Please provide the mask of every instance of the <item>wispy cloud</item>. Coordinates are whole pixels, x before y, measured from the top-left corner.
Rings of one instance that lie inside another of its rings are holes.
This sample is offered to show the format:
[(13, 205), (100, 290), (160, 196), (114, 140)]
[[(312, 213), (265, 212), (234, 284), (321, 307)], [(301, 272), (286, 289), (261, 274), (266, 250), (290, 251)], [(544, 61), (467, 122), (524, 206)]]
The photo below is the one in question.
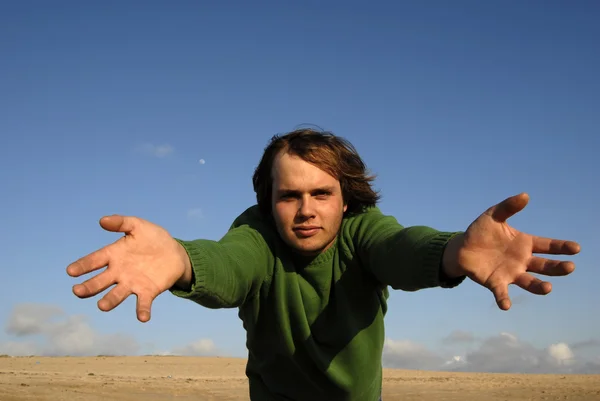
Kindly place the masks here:
[[(101, 354), (110, 355), (124, 355), (137, 353), (139, 348), (137, 341), (129, 335), (123, 334), (101, 334), (92, 329), (84, 316), (74, 315), (68, 316), (59, 307), (42, 304), (20, 304), (15, 306), (4, 329), (7, 334), (26, 340), (0, 343), (0, 354), (56, 356), (60, 355), (83, 356), (92, 356)], [(40, 337), (42, 341), (27, 340), (33, 337)]]
[[(135, 338), (125, 334), (103, 334), (96, 332), (83, 316), (73, 315), (69, 316), (58, 306), (43, 304), (26, 303), (16, 305), (4, 327), (6, 333), (15, 337), (15, 340), (0, 343), (0, 353), (15, 356), (27, 356), (31, 355), (44, 356), (138, 355), (142, 348)], [(225, 355), (211, 339), (202, 338), (185, 345), (176, 347), (169, 351), (156, 351), (151, 354), (158, 355), (209, 356)]]
[(574, 350), (585, 349), (591, 348), (598, 347), (600, 348), (600, 340), (592, 338), (584, 341), (577, 342), (570, 344), (570, 348)]
[(476, 338), (474, 334), (470, 332), (459, 330), (457, 330), (452, 332), (441, 341), (445, 344), (452, 345), (463, 343), (469, 344), (475, 342)]
[(182, 347), (177, 347), (172, 350), (171, 354), (175, 355), (190, 356), (210, 356), (221, 355), (214, 342), (210, 339), (200, 339), (196, 341), (186, 345)]
[[(572, 348), (564, 342), (558, 342), (545, 348), (538, 348), (529, 343), (522, 341), (512, 333), (500, 333), (500, 334), (481, 339), (477, 347), (463, 355), (444, 354), (431, 350), (420, 344), (405, 340), (397, 340), (387, 339), (384, 348), (383, 360), (386, 367), (410, 369), (504, 373), (591, 373), (600, 374), (600, 358), (592, 359), (578, 358)], [(445, 338), (443, 342), (457, 342), (474, 341), (475, 337), (468, 337), (465, 332), (455, 332)]]
[(213, 340), (208, 338), (201, 338), (197, 340), (181, 346), (176, 346), (169, 350), (162, 349), (158, 349), (152, 344), (147, 344), (148, 348), (152, 349), (149, 353), (150, 355), (169, 356), (228, 356), (223, 351), (218, 348)]
[(139, 145), (136, 149), (136, 151), (148, 155), (160, 158), (163, 158), (169, 156), (174, 153), (174, 149), (171, 145), (167, 144), (162, 144), (158, 145), (150, 143), (146, 143)]
[(188, 210), (187, 214), (188, 218), (193, 219), (200, 219), (204, 217), (204, 216), (203, 212), (201, 208), (192, 208)]
[(443, 357), (428, 349), (424, 346), (415, 342), (408, 340), (398, 340), (386, 339), (384, 344), (383, 359), (383, 363), (386, 367), (412, 369), (425, 370), (435, 370), (444, 365), (445, 360)]
[[(600, 346), (600, 341), (594, 338), (574, 343), (557, 342), (547, 347), (537, 347), (520, 339), (512, 333), (502, 333), (492, 336), (480, 338), (467, 331), (455, 330), (440, 340), (444, 347), (440, 349), (432, 349), (415, 341), (387, 338), (384, 345), (383, 362), (385, 367), (409, 369), (504, 373), (567, 373), (600, 374), (600, 356), (587, 351)], [(136, 339), (129, 335), (121, 333), (103, 334), (93, 329), (84, 316), (66, 314), (61, 308), (51, 305), (26, 303), (15, 306), (4, 327), (6, 333), (14, 338), (0, 344), (0, 353), (17, 356), (28, 355), (53, 356), (138, 355), (142, 348)], [(211, 338), (201, 338), (193, 342), (164, 351), (151, 352), (156, 355), (212, 356), (226, 356)], [(466, 345), (469, 351), (463, 353), (455, 351)]]

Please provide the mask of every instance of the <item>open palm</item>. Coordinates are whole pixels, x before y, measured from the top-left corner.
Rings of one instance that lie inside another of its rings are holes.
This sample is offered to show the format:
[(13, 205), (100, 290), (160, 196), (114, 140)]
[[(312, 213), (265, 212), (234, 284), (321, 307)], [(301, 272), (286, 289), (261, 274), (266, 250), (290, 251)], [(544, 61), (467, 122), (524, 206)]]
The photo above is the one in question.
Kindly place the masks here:
[(104, 311), (110, 311), (119, 305), (129, 296), (133, 294), (137, 295), (137, 318), (144, 323), (150, 319), (151, 304), (158, 295), (170, 288), (182, 277), (186, 269), (187, 256), (179, 244), (162, 227), (137, 217), (121, 216), (114, 215), (102, 218), (99, 223), (105, 230), (124, 233), (125, 235), (113, 243), (79, 259), (67, 267), (67, 273), (75, 278), (107, 266), (105, 270), (84, 282), (73, 287), (74, 294), (81, 298), (93, 297), (114, 285), (116, 285), (98, 301), (98, 308)]
[(458, 253), (458, 263), (469, 278), (491, 290), (499, 307), (507, 311), (511, 305), (507, 286), (514, 284), (532, 293), (540, 295), (548, 294), (552, 289), (551, 284), (532, 275), (532, 273), (550, 276), (564, 276), (574, 271), (575, 266), (573, 262), (548, 259), (534, 254), (574, 255), (580, 251), (580, 246), (575, 242), (541, 237), (523, 233), (508, 225), (507, 219), (520, 211), (527, 205), (529, 198), (527, 194), (521, 194), (509, 198), (490, 208), (475, 220), (464, 233), (462, 245)]

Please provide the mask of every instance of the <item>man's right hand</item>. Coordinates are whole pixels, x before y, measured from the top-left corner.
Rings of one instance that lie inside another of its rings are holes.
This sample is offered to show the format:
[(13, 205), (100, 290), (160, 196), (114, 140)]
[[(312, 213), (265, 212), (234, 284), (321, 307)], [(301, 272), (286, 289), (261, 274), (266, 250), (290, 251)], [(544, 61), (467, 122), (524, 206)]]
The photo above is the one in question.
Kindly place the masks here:
[(103, 217), (100, 221), (101, 227), (108, 231), (124, 233), (126, 235), (111, 244), (79, 259), (67, 267), (67, 273), (74, 278), (106, 267), (107, 269), (84, 282), (73, 287), (73, 293), (80, 298), (88, 298), (96, 295), (117, 284), (98, 301), (98, 308), (103, 311), (111, 311), (132, 294), (137, 295), (137, 317), (140, 322), (150, 321), (152, 303), (158, 295), (174, 286), (183, 287), (189, 286), (192, 277), (190, 260), (184, 248), (163, 228), (148, 221), (135, 217), (114, 215)]

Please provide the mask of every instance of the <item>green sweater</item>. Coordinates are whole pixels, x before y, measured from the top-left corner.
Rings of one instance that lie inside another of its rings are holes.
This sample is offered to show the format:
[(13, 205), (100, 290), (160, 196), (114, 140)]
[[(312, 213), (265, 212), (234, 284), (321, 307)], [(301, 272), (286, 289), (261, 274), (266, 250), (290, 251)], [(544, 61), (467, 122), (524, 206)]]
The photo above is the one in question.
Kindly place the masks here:
[(207, 240), (179, 241), (189, 253), (194, 276), (191, 288), (185, 291), (172, 288), (171, 293), (209, 308), (239, 308), (239, 315), (247, 334), (248, 361), (246, 369), (251, 401), (375, 401), (380, 398), (382, 386), (382, 353), (384, 341), (384, 316), (387, 309), (388, 287), (408, 291), (434, 287), (455, 287), (465, 278), (446, 280), (440, 270), (443, 251), (447, 242), (455, 233), (441, 232), (424, 226), (403, 228), (393, 217), (383, 215), (376, 206), (360, 214), (344, 218), (340, 232), (333, 246), (315, 258), (309, 259), (298, 256), (280, 239), (271, 218), (264, 218), (254, 205), (240, 215), (223, 238), (218, 241)]

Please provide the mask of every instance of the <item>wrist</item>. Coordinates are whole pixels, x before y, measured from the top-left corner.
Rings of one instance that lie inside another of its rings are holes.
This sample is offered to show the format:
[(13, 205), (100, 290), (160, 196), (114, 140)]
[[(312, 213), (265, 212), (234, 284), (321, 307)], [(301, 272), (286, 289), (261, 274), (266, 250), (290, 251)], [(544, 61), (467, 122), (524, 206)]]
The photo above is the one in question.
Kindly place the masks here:
[(452, 237), (448, 242), (444, 250), (442, 260), (442, 269), (445, 275), (450, 278), (455, 278), (465, 276), (466, 273), (460, 263), (460, 252), (464, 243), (464, 233), (460, 233)]
[(180, 259), (183, 266), (183, 273), (175, 283), (175, 287), (186, 290), (190, 289), (192, 283), (193, 277), (193, 273), (190, 259), (188, 254), (186, 250), (182, 244), (177, 241), (177, 248)]

